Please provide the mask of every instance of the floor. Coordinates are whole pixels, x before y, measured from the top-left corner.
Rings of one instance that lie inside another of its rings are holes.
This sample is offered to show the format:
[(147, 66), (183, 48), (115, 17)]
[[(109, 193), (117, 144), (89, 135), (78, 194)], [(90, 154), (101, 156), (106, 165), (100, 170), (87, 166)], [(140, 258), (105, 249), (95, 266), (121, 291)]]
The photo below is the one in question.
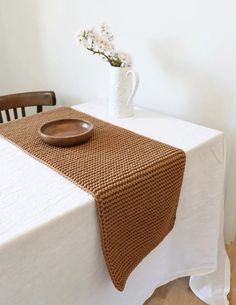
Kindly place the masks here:
[[(186, 277), (169, 283), (163, 286), (158, 288), (153, 294), (143, 305), (204, 305), (205, 303), (199, 300), (192, 292), (188, 284), (190, 278)], [(227, 247), (227, 251), (230, 258), (231, 264), (231, 272), (232, 276), (231, 283), (231, 291), (228, 297), (231, 305), (236, 305), (236, 241)]]

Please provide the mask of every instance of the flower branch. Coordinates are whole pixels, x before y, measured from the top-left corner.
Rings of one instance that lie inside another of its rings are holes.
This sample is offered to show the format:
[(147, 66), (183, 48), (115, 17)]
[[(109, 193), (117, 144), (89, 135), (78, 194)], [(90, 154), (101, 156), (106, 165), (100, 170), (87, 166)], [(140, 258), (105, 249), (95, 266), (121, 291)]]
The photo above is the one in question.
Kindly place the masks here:
[(119, 52), (115, 51), (115, 48), (113, 43), (114, 37), (107, 25), (102, 24), (100, 31), (100, 33), (96, 33), (94, 29), (84, 29), (80, 31), (76, 36), (79, 43), (83, 45), (86, 49), (94, 54), (101, 56), (105, 60), (112, 66), (119, 67), (129, 67), (133, 64), (131, 58), (129, 54), (123, 52)]

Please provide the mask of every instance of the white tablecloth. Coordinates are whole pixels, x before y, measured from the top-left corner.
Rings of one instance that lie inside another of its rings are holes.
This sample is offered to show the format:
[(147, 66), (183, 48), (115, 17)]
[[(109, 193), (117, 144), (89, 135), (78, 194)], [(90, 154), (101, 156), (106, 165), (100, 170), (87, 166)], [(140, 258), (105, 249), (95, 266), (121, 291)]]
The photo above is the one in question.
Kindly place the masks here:
[[(97, 104), (84, 104), (76, 108), (139, 133), (183, 149), (187, 155), (186, 167), (175, 227), (162, 243), (144, 259), (131, 275), (123, 292), (118, 292), (113, 286), (108, 274), (102, 254), (94, 198), (54, 171), (26, 154), (0, 137), (0, 305), (141, 305), (152, 293), (156, 287), (183, 276), (191, 275), (190, 285), (195, 294), (208, 304), (215, 305), (229, 304), (226, 298), (229, 288), (229, 263), (225, 253), (222, 228), (223, 224), (224, 135), (218, 131), (199, 126), (150, 111), (137, 109), (135, 117), (120, 120), (109, 118), (103, 105)], [(121, 144), (117, 138), (117, 146)]]

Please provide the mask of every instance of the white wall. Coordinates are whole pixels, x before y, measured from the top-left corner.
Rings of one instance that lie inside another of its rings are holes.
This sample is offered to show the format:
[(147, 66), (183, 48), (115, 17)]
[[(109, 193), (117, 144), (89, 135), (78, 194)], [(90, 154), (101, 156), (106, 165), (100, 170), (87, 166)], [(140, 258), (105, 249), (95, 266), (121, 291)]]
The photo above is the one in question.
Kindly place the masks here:
[(235, 222), (236, 208), (236, 136), (236, 20), (235, 15), (236, 5), (234, 0), (148, 0), (144, 1), (130, 0), (37, 0), (0, 0), (0, 94), (29, 90), (51, 89), (56, 91), (59, 103), (76, 103), (94, 99), (98, 101), (107, 97), (109, 66), (98, 58), (89, 55), (75, 43), (74, 32), (85, 25), (98, 26), (103, 20), (110, 24), (117, 38), (117, 45), (125, 51), (130, 51), (133, 55), (136, 70), (140, 72), (141, 80), (140, 86), (135, 102), (191, 121), (224, 130), (227, 136), (229, 165), (227, 170), (226, 221), (226, 234), (228, 241), (232, 236), (232, 229)]

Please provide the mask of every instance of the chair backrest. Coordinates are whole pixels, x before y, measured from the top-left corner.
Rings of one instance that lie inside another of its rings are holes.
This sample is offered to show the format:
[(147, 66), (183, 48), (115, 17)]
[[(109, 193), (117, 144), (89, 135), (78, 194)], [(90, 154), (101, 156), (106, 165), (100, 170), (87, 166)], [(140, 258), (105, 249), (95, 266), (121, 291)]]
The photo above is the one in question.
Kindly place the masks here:
[(52, 91), (42, 91), (38, 92), (30, 92), (14, 94), (2, 96), (0, 96), (0, 123), (3, 123), (3, 117), (2, 112), (5, 112), (6, 120), (9, 121), (12, 119), (9, 110), (13, 110), (14, 119), (19, 119), (19, 115), (18, 108), (22, 109), (21, 110), (21, 116), (25, 118), (26, 114), (25, 107), (29, 107), (36, 106), (37, 108), (37, 113), (42, 112), (43, 110), (43, 106), (51, 106), (56, 104), (56, 97), (54, 92)]

